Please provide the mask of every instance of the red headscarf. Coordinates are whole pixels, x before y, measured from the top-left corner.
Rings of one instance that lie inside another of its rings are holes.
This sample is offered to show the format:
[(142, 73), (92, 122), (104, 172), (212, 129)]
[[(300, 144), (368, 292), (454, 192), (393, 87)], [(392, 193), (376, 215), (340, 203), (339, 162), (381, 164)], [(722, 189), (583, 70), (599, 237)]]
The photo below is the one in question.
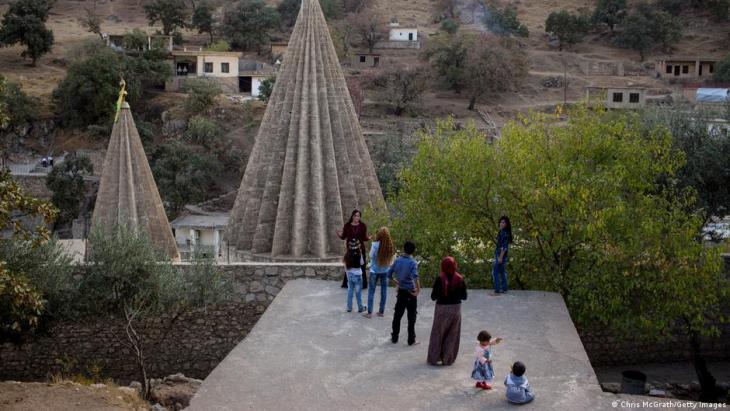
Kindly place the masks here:
[(454, 258), (450, 256), (448, 256), (442, 259), (441, 265), (441, 269), (440, 278), (442, 282), (444, 296), (448, 295), (449, 288), (453, 289), (459, 286), (463, 281), (463, 276), (456, 272), (457, 264)]

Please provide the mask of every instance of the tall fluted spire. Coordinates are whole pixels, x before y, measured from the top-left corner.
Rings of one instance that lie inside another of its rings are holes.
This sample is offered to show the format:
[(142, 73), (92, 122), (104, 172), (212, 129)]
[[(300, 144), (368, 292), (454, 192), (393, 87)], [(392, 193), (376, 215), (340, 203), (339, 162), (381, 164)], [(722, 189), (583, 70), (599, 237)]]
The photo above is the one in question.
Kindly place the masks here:
[(128, 104), (120, 98), (117, 114), (106, 155), (92, 219), (92, 226), (107, 230), (117, 226), (124, 226), (130, 229), (143, 232), (149, 237), (154, 246), (174, 260), (179, 260), (179, 255), (165, 211)]
[(297, 20), (238, 192), (226, 234), (230, 246), (245, 253), (272, 258), (307, 258), (320, 259), (342, 255), (343, 245), (335, 234), (353, 209), (384, 204), (382, 193), (327, 26), (318, 0), (303, 0)]

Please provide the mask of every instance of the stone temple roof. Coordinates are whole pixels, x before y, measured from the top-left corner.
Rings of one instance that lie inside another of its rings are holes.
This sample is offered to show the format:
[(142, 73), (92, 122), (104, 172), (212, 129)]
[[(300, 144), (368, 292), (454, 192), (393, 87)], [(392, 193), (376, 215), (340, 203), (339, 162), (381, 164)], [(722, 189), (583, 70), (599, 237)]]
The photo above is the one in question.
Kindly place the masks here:
[(354, 209), (384, 204), (383, 197), (358, 119), (319, 3), (315, 0), (304, 0), (296, 23), (238, 192), (226, 236), (230, 246), (246, 255), (275, 259), (324, 259), (342, 255), (343, 245), (335, 233)]
[(174, 260), (180, 259), (165, 211), (135, 124), (128, 103), (124, 102), (121, 107), (118, 120), (114, 125), (106, 154), (91, 225), (107, 230), (117, 226), (123, 226), (146, 233), (156, 248)]

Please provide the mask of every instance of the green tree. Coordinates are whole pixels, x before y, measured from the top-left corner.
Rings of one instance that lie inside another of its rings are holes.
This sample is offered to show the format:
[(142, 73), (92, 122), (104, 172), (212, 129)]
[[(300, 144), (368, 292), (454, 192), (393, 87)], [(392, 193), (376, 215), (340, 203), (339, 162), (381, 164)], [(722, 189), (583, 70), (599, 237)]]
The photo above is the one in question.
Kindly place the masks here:
[(276, 77), (272, 76), (266, 79), (260, 84), (259, 89), (259, 94), (258, 99), (267, 103), (273, 91), (274, 85), (276, 81)]
[(159, 21), (163, 27), (163, 34), (170, 35), (177, 28), (182, 28), (186, 27), (187, 20), (190, 14), (186, 4), (183, 0), (154, 0), (143, 7), (150, 27)]
[(643, 62), (646, 52), (654, 48), (660, 48), (666, 52), (671, 51), (671, 47), (681, 39), (681, 27), (677, 19), (668, 13), (658, 9), (652, 5), (645, 3), (641, 3), (633, 10), (628, 15), (622, 23), (623, 30), (618, 39), (619, 44), (625, 47), (638, 51)]
[(468, 110), (473, 110), (477, 101), (488, 93), (502, 92), (515, 89), (527, 75), (527, 59), (525, 54), (513, 39), (501, 38), (485, 35), (471, 36), (464, 72), (466, 89), (469, 99)]
[(212, 80), (202, 79), (191, 79), (184, 84), (188, 95), (184, 103), (186, 111), (193, 113), (207, 112), (217, 106), (216, 99), (221, 93), (221, 89), (219, 85)]
[(222, 32), (234, 48), (238, 48), (246, 50), (260, 50), (269, 40), (269, 33), (279, 25), (280, 18), (278, 12), (274, 9), (270, 7), (262, 0), (242, 0), (234, 5), (227, 8), (224, 12), (222, 26)]
[(130, 32), (125, 33), (122, 39), (122, 45), (126, 53), (127, 52), (135, 51), (139, 52), (144, 51), (148, 46), (148, 36), (145, 32), (138, 28), (135, 28)]
[(100, 16), (96, 13), (96, 0), (92, 0), (92, 7), (84, 9), (86, 15), (80, 19), (80, 23), (82, 27), (86, 29), (88, 32), (96, 34), (103, 40), (103, 36), (101, 28), (101, 20)]
[[(150, 384), (147, 372), (147, 351), (149, 347), (160, 344), (170, 327), (185, 313), (221, 301), (225, 298), (226, 282), (210, 260), (195, 259), (190, 267), (178, 270), (161, 254), (156, 252), (149, 239), (141, 233), (120, 227), (93, 231), (89, 239), (89, 260), (79, 285), (79, 296), (77, 304), (81, 312), (87, 316), (95, 318), (122, 319), (125, 333), (119, 338), (128, 344), (137, 367), (145, 398), (149, 398)], [(145, 333), (145, 329), (151, 325), (164, 331), (154, 336)]]
[(0, 46), (9, 46), (19, 43), (27, 48), (21, 55), (32, 59), (32, 66), (35, 66), (39, 57), (51, 51), (54, 40), (52, 31), (47, 29), (45, 25), (50, 10), (52, 6), (52, 2), (48, 0), (18, 0), (11, 4), (3, 18), (0, 30)]
[(486, 11), (484, 15), (483, 23), (487, 29), (498, 35), (506, 36), (529, 37), (529, 32), (527, 27), (518, 20), (515, 6), (509, 5), (504, 8), (499, 8), (496, 2), (493, 1), (486, 5)]
[(383, 37), (383, 34), (380, 28), (380, 16), (371, 8), (366, 8), (355, 14), (352, 14), (348, 16), (346, 23), (349, 27), (359, 39), (362, 46), (367, 48), (371, 53), (376, 45)]
[(426, 88), (427, 82), (427, 77), (422, 71), (411, 69), (392, 69), (382, 74), (376, 83), (382, 85), (378, 89), (378, 99), (388, 104), (395, 115), (399, 116), (412, 107), (417, 104)]
[(564, 46), (571, 46), (580, 42), (587, 33), (589, 28), (588, 20), (584, 17), (579, 15), (575, 15), (565, 10), (557, 12), (551, 12), (547, 18), (545, 24), (545, 31), (553, 34), (558, 37), (560, 44), (561, 51)]
[(625, 16), (627, 7), (626, 0), (598, 0), (597, 4), (592, 17), (593, 24), (604, 24), (608, 26), (611, 32), (613, 32), (615, 25), (620, 23)]
[(441, 85), (448, 89), (452, 90), (458, 94), (465, 86), (465, 73), (468, 54), (468, 45), (467, 37), (461, 33), (450, 34), (445, 32), (437, 34), (428, 44), (421, 57), (428, 61), (435, 78), (439, 80)]
[(197, 29), (199, 33), (208, 33), (210, 37), (210, 43), (213, 43), (213, 35), (215, 22), (213, 16), (213, 7), (208, 3), (204, 1), (197, 5), (192, 16), (192, 26)]
[(715, 66), (713, 77), (713, 81), (720, 82), (730, 82), (730, 55), (728, 55)]
[(171, 140), (160, 146), (153, 155), (151, 160), (153, 173), (162, 198), (166, 205), (170, 218), (176, 217), (186, 204), (197, 203), (205, 199), (216, 185), (223, 170), (219, 160), (206, 153), (200, 152), (191, 146), (175, 140)]
[(16, 82), (6, 80), (1, 74), (0, 77), (0, 106), (5, 107), (4, 112), (7, 116), (7, 120), (4, 125), (0, 123), (0, 129), (18, 127), (34, 121), (38, 116), (37, 106), (40, 104), (37, 98), (31, 97), (24, 93), (20, 85)]
[(341, 16), (342, 12), (341, 6), (342, 6), (341, 2), (333, 0), (319, 0), (320, 6), (324, 15), (327, 20), (336, 19)]
[(202, 115), (195, 115), (189, 119), (185, 136), (187, 140), (195, 144), (201, 145), (210, 149), (221, 146), (223, 138), (223, 130), (219, 125)]
[(43, 300), (41, 295), (24, 276), (10, 273), (5, 267), (5, 262), (0, 260), (0, 341), (4, 341), (16, 337), (37, 327), (43, 308)]
[(450, 34), (453, 34), (457, 32), (460, 26), (460, 25), (457, 20), (451, 19), (446, 19), (441, 22), (441, 24), (440, 29)]
[(67, 157), (61, 164), (55, 165), (50, 173), (46, 176), (46, 185), (52, 193), (52, 201), (59, 211), (58, 217), (56, 222), (60, 224), (68, 223), (79, 216), (80, 206), (85, 196), (86, 190), (84, 182), (84, 176), (93, 174), (93, 166), (88, 157), (84, 156), (73, 157)]
[(68, 127), (85, 127), (89, 125), (99, 125), (110, 124), (113, 117), (114, 107), (119, 91), (120, 73), (127, 82), (127, 99), (133, 107), (140, 100), (145, 86), (163, 82), (171, 76), (171, 68), (164, 58), (164, 52), (157, 50), (151, 50), (131, 55), (117, 54), (97, 40), (84, 44), (83, 49), (75, 51), (79, 54), (73, 56), (65, 78), (59, 84), (52, 94), (62, 125)]
[(301, 4), (301, 0), (283, 0), (277, 5), (277, 10), (279, 14), (284, 27), (289, 28), (294, 25), (300, 9)]

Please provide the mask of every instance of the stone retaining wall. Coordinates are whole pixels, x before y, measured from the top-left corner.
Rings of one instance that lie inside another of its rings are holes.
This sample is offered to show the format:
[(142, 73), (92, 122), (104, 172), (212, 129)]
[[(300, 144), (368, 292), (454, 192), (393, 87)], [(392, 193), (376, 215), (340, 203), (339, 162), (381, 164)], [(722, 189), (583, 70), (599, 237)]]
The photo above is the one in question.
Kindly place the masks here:
[[(188, 313), (177, 320), (172, 327), (157, 327), (167, 323), (169, 319), (162, 318), (143, 331), (150, 341), (162, 341), (154, 346), (146, 347), (150, 377), (160, 377), (180, 372), (188, 376), (202, 379), (245, 337), (286, 282), (295, 278), (339, 280), (344, 272), (340, 264), (319, 264), (235, 263), (219, 267), (232, 282), (231, 299), (224, 304)], [(122, 321), (106, 321), (101, 323), (57, 323), (30, 340), (18, 345), (7, 343), (0, 346), (0, 380), (41, 380), (58, 373), (86, 373), (98, 366), (103, 377), (111, 377), (124, 383), (137, 379), (135, 360), (130, 347), (126, 343)], [(180, 264), (182, 270), (187, 264)]]

